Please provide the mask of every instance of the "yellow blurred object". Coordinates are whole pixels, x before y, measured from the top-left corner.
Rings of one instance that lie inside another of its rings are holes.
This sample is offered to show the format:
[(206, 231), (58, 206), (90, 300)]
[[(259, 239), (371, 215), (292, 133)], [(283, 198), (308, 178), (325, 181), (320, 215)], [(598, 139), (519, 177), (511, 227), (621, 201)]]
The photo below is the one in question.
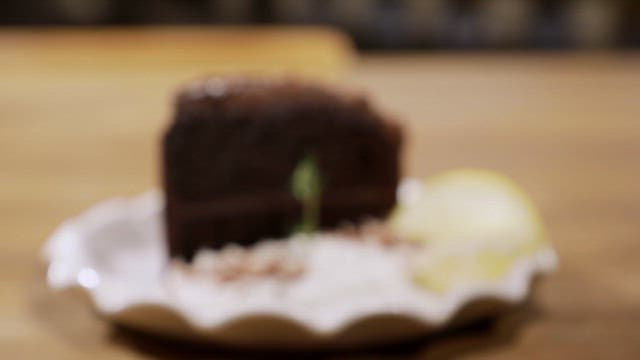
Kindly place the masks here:
[(390, 217), (390, 225), (395, 232), (406, 239), (427, 244), (440, 243), (463, 243), (467, 245), (475, 243), (522, 244), (543, 241), (545, 237), (540, 218), (530, 199), (518, 185), (507, 177), (491, 171), (476, 169), (456, 169), (432, 177), (424, 181), (412, 180), (401, 185), (399, 204)]
[(497, 282), (507, 273), (511, 266), (517, 258), (517, 256), (503, 251), (498, 251), (494, 249), (483, 249), (485, 250), (462, 253), (451, 253), (444, 256), (440, 256), (430, 257), (434, 259), (426, 262), (417, 262), (414, 271), (414, 280), (426, 289), (440, 293), (442, 293), (453, 287), (471, 287), (475, 284), (490, 282)]
[(533, 253), (546, 243), (544, 232), (539, 214), (528, 197), (520, 187), (510, 179), (500, 174), (486, 170), (472, 169), (457, 169), (435, 176), (424, 181), (414, 180), (402, 184), (399, 194), (399, 204), (389, 220), (393, 231), (406, 239), (424, 244), (426, 249), (414, 260), (414, 277), (417, 282), (432, 291), (441, 292), (455, 286), (467, 286), (472, 283), (497, 281), (505, 275), (517, 259)]

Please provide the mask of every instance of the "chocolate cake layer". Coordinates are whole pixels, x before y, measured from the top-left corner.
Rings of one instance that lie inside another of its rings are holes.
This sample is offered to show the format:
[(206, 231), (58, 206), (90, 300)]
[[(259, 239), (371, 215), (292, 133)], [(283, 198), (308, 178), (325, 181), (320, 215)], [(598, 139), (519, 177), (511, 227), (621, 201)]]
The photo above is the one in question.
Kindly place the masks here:
[(220, 248), (229, 243), (249, 245), (263, 239), (287, 236), (302, 219), (302, 206), (291, 190), (292, 174), (302, 160), (311, 156), (320, 174), (321, 184), (319, 222), (320, 228), (331, 228), (346, 222), (357, 222), (368, 217), (383, 217), (394, 204), (399, 172), (398, 156), (401, 143), (401, 134), (398, 126), (386, 120), (372, 110), (364, 98), (336, 94), (323, 87), (292, 81), (217, 77), (198, 81), (188, 85), (178, 95), (174, 119), (164, 137), (163, 152), (164, 186), (167, 201), (166, 216), (170, 256), (190, 259), (198, 248)]

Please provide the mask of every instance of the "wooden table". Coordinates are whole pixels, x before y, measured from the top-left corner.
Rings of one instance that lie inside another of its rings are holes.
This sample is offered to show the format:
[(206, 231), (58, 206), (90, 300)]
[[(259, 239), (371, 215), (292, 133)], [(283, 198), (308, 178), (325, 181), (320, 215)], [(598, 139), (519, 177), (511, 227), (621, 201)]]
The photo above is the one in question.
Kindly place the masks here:
[(337, 34), (316, 29), (289, 31), (277, 28), (262, 32), (241, 29), (207, 30), (185, 28), (99, 31), (39, 31), (17, 30), (0, 32), (0, 230), (0, 352), (12, 358), (135, 358), (165, 355), (186, 355), (185, 351), (134, 339), (103, 324), (88, 308), (46, 292), (42, 280), (43, 270), (37, 259), (41, 243), (60, 221), (109, 196), (136, 194), (158, 183), (158, 136), (170, 114), (170, 98), (175, 86), (194, 76), (218, 71), (293, 72), (366, 89), (382, 109), (397, 116), (406, 124), (405, 174), (426, 176), (448, 168), (474, 166), (495, 169), (511, 175), (529, 191), (542, 212), (561, 259), (561, 269), (541, 285), (534, 304), (519, 313), (527, 319), (505, 337), (498, 324), (485, 331), (446, 337), (384, 352), (388, 355), (445, 357), (452, 355), (497, 359), (532, 358), (640, 359), (640, 56), (633, 54), (587, 53), (476, 54), (456, 53), (367, 54), (354, 61), (348, 43)]

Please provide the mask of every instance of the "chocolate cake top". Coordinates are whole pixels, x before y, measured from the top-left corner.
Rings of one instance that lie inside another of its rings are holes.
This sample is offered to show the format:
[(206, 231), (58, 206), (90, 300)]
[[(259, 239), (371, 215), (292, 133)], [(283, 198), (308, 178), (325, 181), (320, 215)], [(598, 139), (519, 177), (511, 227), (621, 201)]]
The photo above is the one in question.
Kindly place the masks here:
[[(316, 107), (323, 107), (336, 108), (347, 107), (357, 111), (370, 111), (368, 103), (363, 95), (330, 89), (324, 86), (298, 80), (279, 78), (252, 78), (236, 76), (215, 76), (196, 80), (182, 87), (178, 94), (176, 103), (178, 115), (182, 112), (188, 112), (184, 115), (202, 115), (207, 118), (208, 113), (228, 110), (239, 111), (237, 118), (241, 118), (243, 107), (246, 112), (255, 113), (260, 110), (271, 109), (277, 109), (282, 112), (288, 112), (287, 104), (298, 108), (315, 104)], [(192, 118), (189, 116), (177, 116), (176, 121)]]

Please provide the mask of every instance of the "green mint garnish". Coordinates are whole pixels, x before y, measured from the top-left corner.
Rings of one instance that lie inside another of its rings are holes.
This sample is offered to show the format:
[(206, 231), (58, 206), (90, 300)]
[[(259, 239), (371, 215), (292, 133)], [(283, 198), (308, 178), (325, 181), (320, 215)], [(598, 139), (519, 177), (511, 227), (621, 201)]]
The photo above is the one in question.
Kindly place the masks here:
[(320, 211), (321, 189), (321, 176), (315, 156), (308, 155), (299, 161), (293, 172), (291, 179), (291, 191), (293, 195), (302, 205), (302, 221), (294, 228), (294, 232), (310, 233), (318, 229)]

